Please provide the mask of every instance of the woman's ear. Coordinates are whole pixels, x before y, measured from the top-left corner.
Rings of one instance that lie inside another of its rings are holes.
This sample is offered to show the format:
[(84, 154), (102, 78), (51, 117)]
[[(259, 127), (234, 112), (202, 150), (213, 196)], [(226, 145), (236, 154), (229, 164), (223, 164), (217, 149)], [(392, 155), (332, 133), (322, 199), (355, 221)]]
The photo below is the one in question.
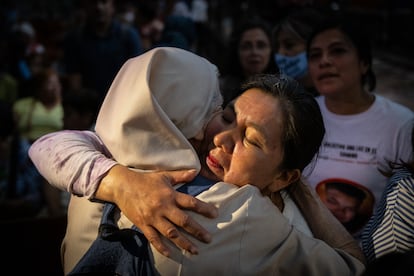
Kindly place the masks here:
[(286, 170), (282, 172), (277, 176), (275, 178), (272, 184), (270, 185), (268, 190), (272, 192), (276, 192), (281, 190), (287, 187), (291, 184), (294, 183), (300, 179), (301, 175), (301, 173), (299, 169), (296, 169), (292, 170)]

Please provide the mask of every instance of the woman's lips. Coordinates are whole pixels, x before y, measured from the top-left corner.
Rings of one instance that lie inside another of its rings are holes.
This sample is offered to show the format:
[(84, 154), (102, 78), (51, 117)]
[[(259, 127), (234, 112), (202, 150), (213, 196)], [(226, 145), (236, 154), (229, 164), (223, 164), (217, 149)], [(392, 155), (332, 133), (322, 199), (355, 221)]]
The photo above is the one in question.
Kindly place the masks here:
[(206, 159), (206, 162), (209, 167), (212, 166), (210, 167), (216, 168), (220, 168), (221, 170), (221, 166), (217, 160), (209, 154)]
[(318, 77), (318, 80), (322, 80), (331, 78), (339, 76), (337, 74), (327, 73), (325, 74), (323, 74)]
[(222, 180), (224, 176), (224, 169), (220, 164), (216, 158), (214, 158), (210, 153), (206, 158), (206, 164), (207, 166), (210, 170), (217, 178), (218, 180)]

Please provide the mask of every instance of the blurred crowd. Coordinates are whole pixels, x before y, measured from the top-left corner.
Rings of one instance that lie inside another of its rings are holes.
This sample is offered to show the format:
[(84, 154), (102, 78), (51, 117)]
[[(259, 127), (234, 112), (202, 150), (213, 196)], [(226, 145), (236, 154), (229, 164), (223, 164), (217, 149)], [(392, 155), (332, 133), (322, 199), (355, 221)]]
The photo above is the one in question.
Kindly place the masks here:
[[(100, 105), (117, 71), (126, 60), (157, 46), (172, 46), (192, 51), (207, 58), (219, 66), (228, 79), (222, 82), (238, 85), (244, 75), (235, 65), (240, 37), (231, 37), (234, 30), (246, 18), (252, 18), (246, 28), (259, 25), (264, 31), (264, 41), (270, 46), (270, 31), (281, 11), (288, 10), (290, 3), (282, 1), (274, 16), (252, 11), (264, 11), (263, 7), (255, 7), (247, 2), (194, 0), (176, 1), (81, 0), (49, 3), (48, 7), (28, 1), (4, 1), (1, 6), (0, 77), (1, 126), (0, 177), (0, 219), (63, 215), (66, 211), (67, 199), (65, 195), (48, 185), (33, 165), (27, 154), (31, 143), (45, 134), (64, 129), (81, 130), (92, 129)], [(264, 60), (254, 60), (245, 66), (253, 67), (251, 74), (258, 72), (276, 72), (277, 68), (269, 46)], [(313, 1), (292, 1), (293, 6), (307, 5)], [(237, 91), (229, 91), (227, 100), (236, 96)]]

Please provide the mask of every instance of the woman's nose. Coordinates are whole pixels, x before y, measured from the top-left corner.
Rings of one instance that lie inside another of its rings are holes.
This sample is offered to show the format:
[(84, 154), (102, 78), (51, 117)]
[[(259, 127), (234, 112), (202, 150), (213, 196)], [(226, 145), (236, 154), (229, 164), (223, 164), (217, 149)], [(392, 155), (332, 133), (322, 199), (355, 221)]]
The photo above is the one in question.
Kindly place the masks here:
[(329, 65), (331, 64), (331, 60), (330, 56), (326, 53), (322, 53), (320, 61), (320, 66), (324, 66)]
[(220, 133), (215, 136), (213, 141), (215, 146), (220, 148), (226, 153), (232, 154), (234, 147), (234, 131), (230, 130), (227, 130)]

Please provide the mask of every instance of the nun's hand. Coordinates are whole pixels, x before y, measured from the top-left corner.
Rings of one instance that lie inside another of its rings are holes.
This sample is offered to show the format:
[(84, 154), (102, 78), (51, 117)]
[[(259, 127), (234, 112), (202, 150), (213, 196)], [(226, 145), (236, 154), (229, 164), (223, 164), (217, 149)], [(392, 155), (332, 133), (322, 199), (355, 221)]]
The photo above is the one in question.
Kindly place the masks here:
[(207, 243), (211, 241), (211, 235), (183, 210), (191, 210), (207, 217), (213, 218), (217, 216), (217, 209), (212, 205), (201, 201), (192, 196), (175, 191), (172, 186), (176, 184), (191, 181), (196, 175), (196, 171), (192, 170), (186, 170), (170, 172), (144, 173), (136, 172), (120, 165), (115, 165), (102, 180), (96, 194), (96, 198), (115, 203), (121, 210), (126, 217), (140, 229), (154, 247), (163, 255), (169, 256), (170, 252), (168, 248), (161, 238), (161, 234), (173, 242), (177, 246), (194, 254), (198, 254), (198, 248), (183, 234), (183, 230), (203, 242)]

